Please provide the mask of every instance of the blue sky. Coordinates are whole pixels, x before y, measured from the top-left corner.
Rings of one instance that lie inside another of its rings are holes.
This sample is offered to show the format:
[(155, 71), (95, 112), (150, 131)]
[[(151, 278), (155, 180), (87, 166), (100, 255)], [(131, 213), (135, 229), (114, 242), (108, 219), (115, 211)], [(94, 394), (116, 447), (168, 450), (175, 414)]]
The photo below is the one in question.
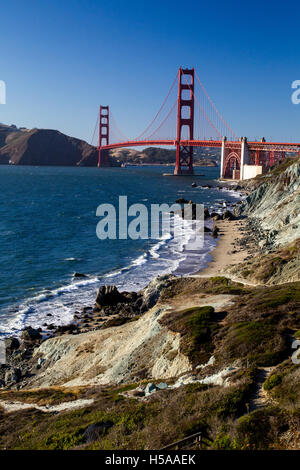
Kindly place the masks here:
[(0, 49), (0, 80), (5, 80), (7, 87), (7, 105), (0, 105), (0, 122), (28, 127), (53, 128), (74, 136), (90, 141), (95, 124), (99, 104), (109, 104), (124, 134), (135, 136), (140, 133), (151, 119), (160, 105), (180, 65), (194, 67), (223, 116), (237, 134), (257, 138), (263, 135), (269, 140), (300, 141), (300, 106), (291, 103), (291, 82), (300, 78), (299, 26), (300, 6), (298, 2), (253, 1), (244, 3), (236, 1), (153, 1), (50, 0), (26, 1), (10, 1), (1, 5)]

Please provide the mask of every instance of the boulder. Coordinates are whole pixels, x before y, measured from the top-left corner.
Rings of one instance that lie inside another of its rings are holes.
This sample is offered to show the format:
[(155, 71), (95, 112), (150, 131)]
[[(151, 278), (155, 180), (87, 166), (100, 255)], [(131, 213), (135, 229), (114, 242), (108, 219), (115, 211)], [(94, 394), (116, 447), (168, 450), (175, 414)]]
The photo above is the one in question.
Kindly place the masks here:
[(95, 303), (97, 308), (101, 309), (102, 307), (106, 306), (110, 306), (118, 304), (120, 302), (124, 302), (126, 299), (118, 290), (116, 286), (112, 285), (105, 285), (100, 287), (97, 294)]
[(152, 383), (148, 383), (146, 386), (145, 391), (145, 395), (148, 395), (154, 393), (157, 389), (156, 385)]
[(23, 340), (28, 341), (34, 341), (38, 340), (42, 338), (40, 332), (36, 329), (35, 329), (30, 326), (24, 329), (21, 336)]
[(175, 202), (179, 204), (187, 204), (190, 202), (188, 201), (187, 200), (183, 198), (180, 198), (175, 201)]
[(86, 278), (87, 276), (85, 274), (76, 272), (73, 274), (74, 279), (75, 278)]
[(15, 368), (14, 368), (7, 371), (6, 371), (4, 379), (6, 385), (11, 385), (18, 382), (19, 381), (21, 377), (21, 373), (19, 369)]
[(7, 339), (6, 338), (5, 343), (6, 349), (10, 351), (11, 352), (18, 349), (20, 347), (20, 343), (18, 339), (14, 337), (12, 337)]
[(160, 390), (163, 390), (168, 388), (168, 384), (167, 384), (163, 382), (160, 383), (155, 386)]
[(208, 208), (204, 208), (204, 219), (206, 219), (210, 218), (210, 214)]
[(219, 233), (219, 228), (216, 226), (215, 226), (212, 231), (211, 234), (211, 235), (213, 238), (217, 238)]
[(230, 211), (229, 210), (225, 210), (222, 217), (224, 221), (225, 220), (235, 220), (236, 218), (234, 214)]

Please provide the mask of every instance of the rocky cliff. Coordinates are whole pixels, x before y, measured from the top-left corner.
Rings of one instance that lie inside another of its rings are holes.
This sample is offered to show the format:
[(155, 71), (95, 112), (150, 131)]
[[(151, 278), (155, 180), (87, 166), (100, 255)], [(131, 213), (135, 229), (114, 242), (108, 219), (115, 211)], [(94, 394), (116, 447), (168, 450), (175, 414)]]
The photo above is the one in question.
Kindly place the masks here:
[[(245, 183), (245, 187), (252, 191), (236, 211), (239, 216), (247, 216), (249, 230), (261, 254), (248, 260), (248, 261), (228, 268), (226, 273), (254, 282), (266, 284), (276, 284), (300, 280), (300, 161), (288, 160), (268, 174)], [(246, 244), (250, 240), (245, 240)]]

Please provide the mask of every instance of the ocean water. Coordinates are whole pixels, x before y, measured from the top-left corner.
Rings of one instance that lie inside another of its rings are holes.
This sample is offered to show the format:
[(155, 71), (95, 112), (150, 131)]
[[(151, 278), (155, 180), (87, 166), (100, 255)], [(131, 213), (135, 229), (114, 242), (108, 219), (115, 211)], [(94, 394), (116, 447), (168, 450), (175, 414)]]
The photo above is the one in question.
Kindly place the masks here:
[[(163, 273), (187, 274), (196, 272), (210, 260), (209, 254), (216, 242), (210, 236), (206, 236), (204, 247), (196, 253), (184, 249), (189, 237), (188, 230), (180, 242), (167, 236), (160, 240), (99, 240), (96, 235), (96, 226), (100, 219), (95, 215), (98, 204), (111, 203), (117, 207), (119, 195), (128, 196), (128, 204), (142, 203), (148, 206), (152, 203), (173, 203), (180, 197), (200, 203), (212, 209), (224, 200), (230, 202), (236, 200), (236, 195), (230, 191), (191, 187), (192, 177), (164, 177), (163, 173), (171, 173), (173, 168), (157, 166), (103, 169), (91, 168), (0, 166), (0, 335), (17, 334), (27, 325), (40, 326), (44, 323), (64, 324), (72, 320), (75, 311), (84, 306), (93, 305), (97, 289), (101, 284), (115, 284), (122, 290), (136, 290), (145, 286), (153, 277)], [(194, 179), (199, 184), (205, 184), (218, 177), (219, 168), (198, 168), (196, 172), (206, 175)], [(73, 279), (74, 272), (85, 273), (88, 277), (80, 279)]]

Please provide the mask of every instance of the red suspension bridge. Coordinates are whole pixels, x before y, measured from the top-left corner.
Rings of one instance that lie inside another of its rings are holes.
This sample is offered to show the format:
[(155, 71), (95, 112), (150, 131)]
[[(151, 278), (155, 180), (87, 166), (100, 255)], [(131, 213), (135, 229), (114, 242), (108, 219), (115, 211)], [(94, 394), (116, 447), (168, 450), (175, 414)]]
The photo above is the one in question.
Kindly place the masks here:
[(184, 69), (180, 68), (160, 108), (150, 123), (142, 133), (134, 139), (126, 137), (119, 128), (109, 106), (101, 106), (96, 128), (99, 127), (98, 160), (98, 167), (105, 167), (110, 166), (108, 150), (127, 147), (146, 146), (174, 146), (176, 150), (176, 161), (174, 174), (179, 175), (185, 174), (193, 175), (193, 147), (221, 147), (221, 177), (229, 178), (242, 179), (248, 175), (254, 176), (267, 168), (284, 159), (289, 152), (296, 153), (300, 156), (300, 143), (291, 143), (267, 142), (262, 138), (260, 142), (255, 141), (249, 142), (245, 137), (239, 138), (224, 119), (208, 94), (194, 69)]

